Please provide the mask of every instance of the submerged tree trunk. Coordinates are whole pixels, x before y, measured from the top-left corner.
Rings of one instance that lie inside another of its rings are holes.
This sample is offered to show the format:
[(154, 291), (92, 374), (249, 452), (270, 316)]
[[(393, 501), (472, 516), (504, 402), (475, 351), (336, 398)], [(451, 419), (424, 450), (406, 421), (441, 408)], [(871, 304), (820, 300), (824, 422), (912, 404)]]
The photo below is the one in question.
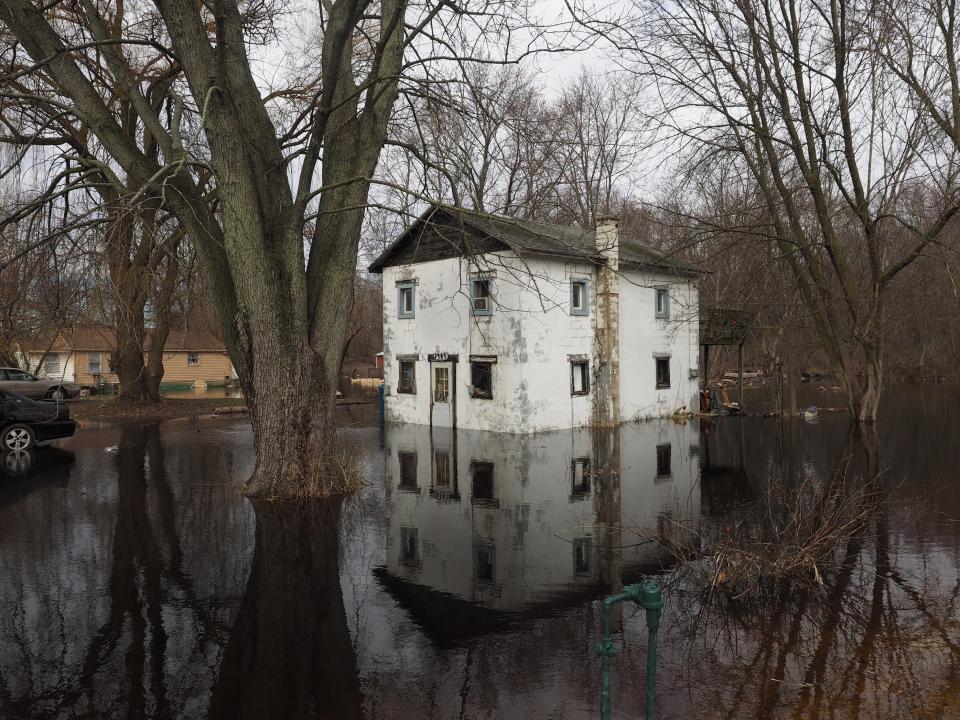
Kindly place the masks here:
[(211, 698), (209, 718), (326, 718), (333, 720), (362, 717), (362, 701), (354, 651), (343, 602), (338, 565), (340, 500), (310, 500), (300, 503), (254, 501), (257, 523), (253, 564), (241, 606), (225, 650)]

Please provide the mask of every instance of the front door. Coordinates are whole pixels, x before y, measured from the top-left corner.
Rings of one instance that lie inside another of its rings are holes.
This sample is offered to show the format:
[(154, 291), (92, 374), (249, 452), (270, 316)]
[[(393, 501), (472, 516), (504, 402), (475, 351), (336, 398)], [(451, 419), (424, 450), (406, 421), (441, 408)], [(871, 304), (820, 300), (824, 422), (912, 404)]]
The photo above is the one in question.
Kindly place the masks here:
[(454, 415), (453, 405), (454, 401), (454, 371), (452, 362), (431, 362), (431, 424), (438, 427), (452, 427)]

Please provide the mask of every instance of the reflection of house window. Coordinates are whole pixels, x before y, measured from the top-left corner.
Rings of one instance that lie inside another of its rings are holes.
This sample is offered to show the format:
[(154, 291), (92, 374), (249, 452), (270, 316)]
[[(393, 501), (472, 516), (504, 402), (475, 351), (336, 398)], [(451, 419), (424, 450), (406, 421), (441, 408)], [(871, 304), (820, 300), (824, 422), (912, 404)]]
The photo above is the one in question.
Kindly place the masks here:
[(494, 464), (490, 462), (479, 461), (475, 461), (471, 464), (472, 476), (472, 496), (474, 504), (492, 506), (500, 506), (495, 497), (494, 474)]
[(399, 477), (399, 489), (409, 491), (417, 491), (417, 456), (415, 452), (408, 452), (400, 451), (398, 454), (400, 474)]
[(451, 460), (451, 454), (448, 449), (434, 450), (432, 454), (432, 469), (430, 493), (439, 500), (458, 500), (459, 496)]
[(671, 459), (672, 445), (668, 443), (656, 445), (657, 475), (657, 479), (665, 479), (670, 478), (672, 474), (671, 469)]
[(495, 577), (495, 547), (490, 544), (474, 545), (474, 579), (480, 582), (493, 582)]
[(419, 566), (420, 562), (418, 535), (418, 528), (412, 527), (401, 527), (401, 536), (400, 563), (405, 566)]
[(579, 500), (589, 496), (591, 488), (591, 462), (589, 457), (582, 457), (580, 458), (574, 458), (571, 462), (571, 474), (572, 478), (571, 501), (575, 500)]
[(592, 539), (589, 535), (585, 537), (575, 538), (573, 542), (574, 573), (578, 575), (586, 575), (591, 573), (591, 559)]
[(439, 488), (442, 487), (449, 488), (451, 479), (450, 466), (450, 459), (449, 452), (445, 450), (435, 450), (433, 454), (434, 461), (433, 474), (433, 485)]

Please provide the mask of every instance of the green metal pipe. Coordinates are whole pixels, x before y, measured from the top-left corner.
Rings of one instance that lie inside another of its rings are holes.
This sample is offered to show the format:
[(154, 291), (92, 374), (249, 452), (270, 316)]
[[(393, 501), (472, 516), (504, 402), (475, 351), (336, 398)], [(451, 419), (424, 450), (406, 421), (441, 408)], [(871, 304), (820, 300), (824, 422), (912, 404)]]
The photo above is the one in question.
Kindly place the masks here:
[(612, 640), (611, 618), (613, 607), (618, 603), (631, 600), (645, 608), (648, 633), (646, 705), (646, 720), (654, 720), (655, 683), (656, 669), (656, 641), (663, 602), (660, 587), (653, 580), (624, 587), (622, 593), (606, 597), (602, 603), (602, 636), (597, 646), (597, 654), (601, 659), (601, 720), (610, 720), (612, 711), (611, 670), (611, 660), (618, 652)]

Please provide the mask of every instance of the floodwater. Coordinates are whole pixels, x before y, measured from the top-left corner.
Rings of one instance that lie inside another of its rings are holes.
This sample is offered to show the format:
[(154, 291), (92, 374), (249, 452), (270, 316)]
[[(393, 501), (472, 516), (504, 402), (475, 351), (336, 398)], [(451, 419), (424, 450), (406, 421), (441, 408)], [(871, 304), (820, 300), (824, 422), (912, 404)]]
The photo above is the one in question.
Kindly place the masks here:
[[(625, 584), (653, 575), (664, 586), (665, 608), (658, 645), (657, 718), (960, 718), (960, 450), (960, 391), (935, 387), (890, 393), (876, 431), (858, 436), (842, 416), (810, 422), (728, 417), (701, 423), (652, 422), (626, 426), (614, 436), (571, 431), (520, 438), (476, 432), (444, 433), (413, 426), (378, 426), (368, 407), (344, 408), (344, 435), (358, 448), (367, 484), (363, 492), (343, 503), (250, 503), (236, 489), (252, 468), (251, 433), (243, 418), (176, 420), (157, 425), (84, 428), (75, 438), (27, 456), (0, 457), (0, 718), (598, 718), (600, 597)], [(807, 591), (773, 586), (748, 596), (706, 587), (691, 556), (738, 532), (759, 537), (791, 520), (783, 498), (792, 498), (806, 521), (836, 497), (866, 486), (881, 500), (852, 531), (836, 539), (836, 561), (820, 568), (823, 585)], [(614, 718), (642, 718), (647, 644), (644, 614), (631, 605), (615, 616)]]

